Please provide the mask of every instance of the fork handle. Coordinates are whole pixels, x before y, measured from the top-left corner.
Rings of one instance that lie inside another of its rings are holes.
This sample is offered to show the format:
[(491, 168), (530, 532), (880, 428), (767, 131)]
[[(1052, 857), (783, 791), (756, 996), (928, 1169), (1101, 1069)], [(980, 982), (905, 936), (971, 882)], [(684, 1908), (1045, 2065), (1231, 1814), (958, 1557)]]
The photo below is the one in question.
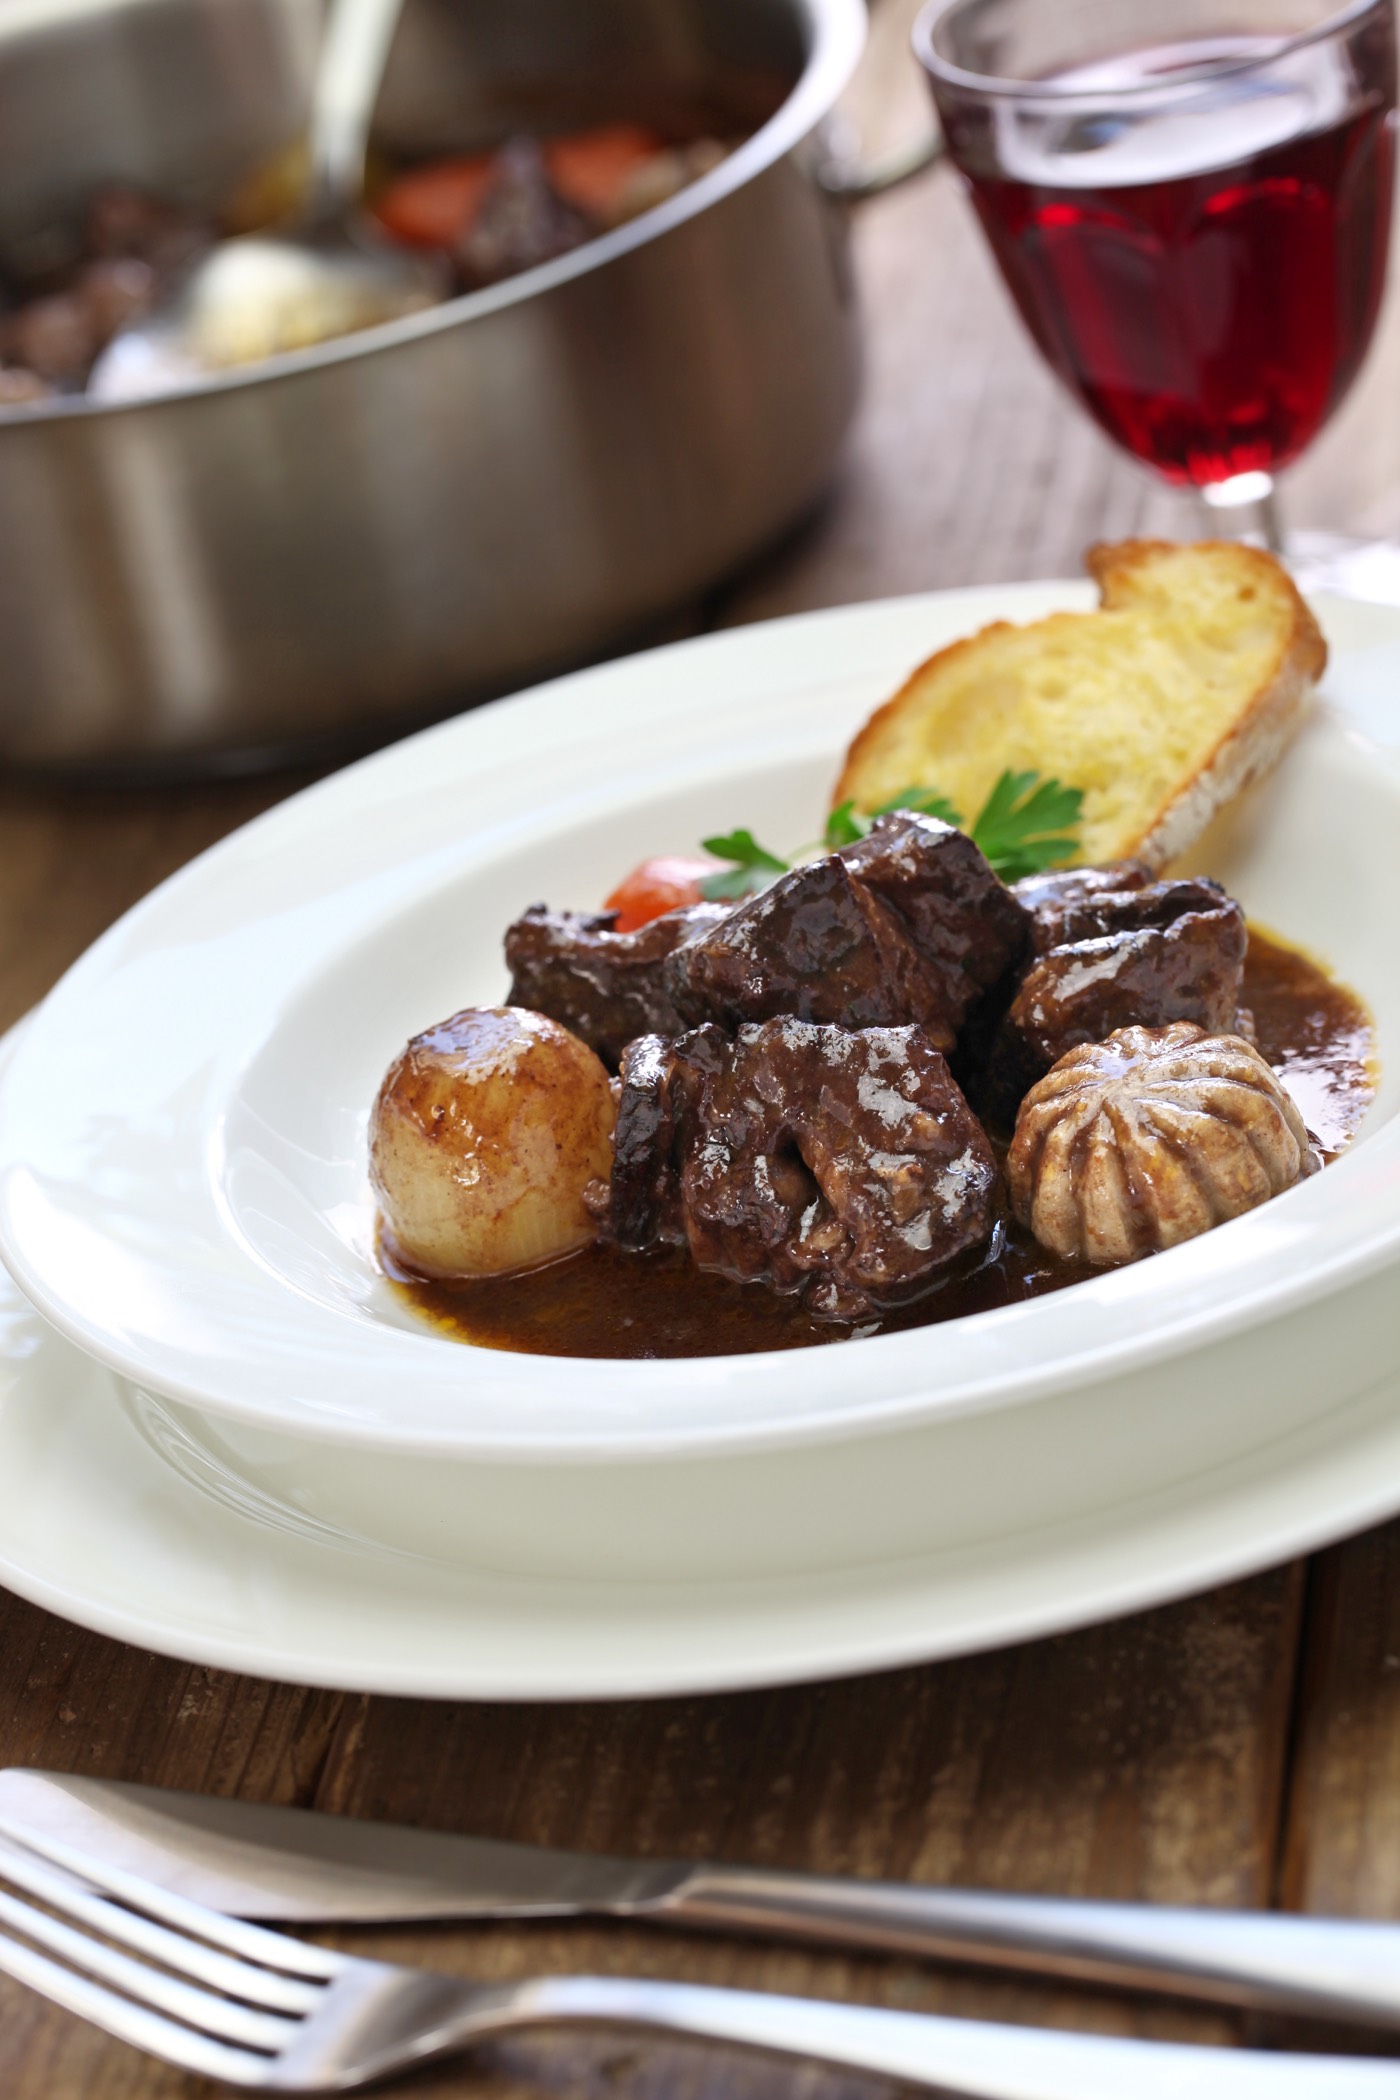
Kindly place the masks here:
[(1400, 2100), (1400, 2063), (1356, 2057), (1305, 2056), (1081, 2035), (651, 1980), (559, 1976), (503, 1989), (494, 2030), (556, 2024), (620, 2026), (722, 2042), (879, 2074), (929, 2088), (954, 2100), (1154, 2100), (1328, 2100)]
[(697, 1866), (658, 1900), (636, 1906), (648, 1915), (684, 1924), (877, 1949), (1199, 1997), (1236, 2005), (1357, 2021), (1375, 2026), (1400, 2027), (1400, 1926), (1378, 1922), (1037, 1897), (704, 1865)]

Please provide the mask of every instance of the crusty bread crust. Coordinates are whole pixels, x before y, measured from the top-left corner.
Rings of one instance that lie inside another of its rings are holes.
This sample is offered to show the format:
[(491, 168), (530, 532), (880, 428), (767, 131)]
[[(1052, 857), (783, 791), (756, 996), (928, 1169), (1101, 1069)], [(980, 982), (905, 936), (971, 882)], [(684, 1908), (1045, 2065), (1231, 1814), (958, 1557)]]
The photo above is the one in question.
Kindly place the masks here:
[[(1276, 765), (1299, 726), (1315, 684), (1327, 666), (1328, 650), (1319, 626), (1288, 573), (1271, 554), (1238, 542), (1209, 542), (1244, 574), (1255, 573), (1261, 587), (1277, 590), (1281, 584), (1290, 603), (1291, 623), (1281, 639), (1273, 675), (1261, 685), (1192, 780), (1162, 804), (1136, 843), (1128, 844), (1125, 853), (1159, 869), (1185, 851), (1224, 806)], [(1108, 610), (1131, 595), (1135, 575), (1162, 554), (1174, 551), (1171, 542), (1133, 540), (1115, 544), (1099, 543), (1086, 550), (1085, 566), (1099, 587), (1103, 607)]]
[[(1236, 542), (1207, 541), (1197, 546), (1219, 569), (1237, 576), (1246, 595), (1263, 593), (1286, 608), (1273, 663), (1225, 727), (1203, 764), (1146, 816), (1136, 834), (1117, 841), (1113, 857), (1140, 857), (1156, 869), (1176, 857), (1200, 835), (1217, 811), (1277, 762), (1300, 722), (1310, 694), (1327, 661), (1327, 646), (1314, 618), (1284, 569), (1270, 554)], [(1002, 620), (940, 650), (915, 669), (891, 699), (875, 710), (851, 743), (833, 794), (833, 806), (850, 799), (862, 803), (862, 784), (878, 764), (882, 745), (906, 710), (922, 711), (926, 695), (948, 670), (985, 650), (989, 640), (1016, 630)], [(1134, 540), (1090, 547), (1084, 561), (1099, 590), (1102, 610), (1117, 610), (1151, 602), (1154, 568), (1181, 550), (1168, 541)], [(1056, 614), (1019, 631), (1047, 636), (1079, 626), (1090, 614)]]
[[(978, 651), (989, 637), (1012, 631), (1013, 623), (998, 620), (934, 653), (917, 665), (891, 698), (873, 711), (849, 746), (832, 797), (833, 809), (849, 800), (862, 801), (861, 786), (867, 763), (883, 740), (885, 729), (909, 706), (923, 686), (958, 658)], [(1052, 620), (1074, 616), (1052, 615)]]

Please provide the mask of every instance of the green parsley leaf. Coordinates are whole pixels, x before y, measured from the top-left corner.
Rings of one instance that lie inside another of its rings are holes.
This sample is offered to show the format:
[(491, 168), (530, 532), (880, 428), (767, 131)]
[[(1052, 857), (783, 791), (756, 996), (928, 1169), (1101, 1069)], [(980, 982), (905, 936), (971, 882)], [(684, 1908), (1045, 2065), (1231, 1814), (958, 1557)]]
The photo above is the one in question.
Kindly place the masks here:
[[(968, 832), (998, 876), (1008, 883), (1070, 860), (1079, 848), (1078, 827), (1084, 798), (1081, 791), (1035, 773), (1004, 770)], [(761, 846), (747, 828), (703, 840), (704, 849), (730, 864), (701, 882), (701, 895), (712, 901), (737, 900), (765, 888), (774, 876), (792, 865)], [(905, 809), (925, 814), (960, 828), (966, 828), (956, 807), (935, 788), (908, 786), (868, 816), (858, 810), (851, 799), (833, 809), (827, 819), (822, 844), (830, 852), (865, 838), (877, 816)]]
[(859, 841), (868, 833), (872, 820), (856, 811), (853, 798), (834, 808), (827, 817), (823, 842), (830, 851)]
[(903, 789), (893, 798), (878, 808), (873, 814), (877, 816), (902, 810), (908, 810), (932, 816), (955, 827), (961, 828), (963, 823), (961, 814), (948, 799), (933, 789), (911, 786)]
[(823, 842), (830, 851), (857, 842), (868, 834), (877, 816), (904, 810), (930, 815), (955, 826), (961, 826), (961, 815), (949, 801), (935, 790), (910, 785), (869, 814), (858, 811), (851, 799), (834, 808), (827, 819)]
[(704, 850), (732, 864), (703, 879), (700, 885), (702, 896), (711, 901), (725, 901), (740, 898), (766, 887), (773, 874), (785, 872), (790, 864), (759, 845), (748, 828), (740, 828), (729, 834), (714, 836), (701, 841)]
[(1018, 772), (1003, 771), (969, 832), (1001, 879), (1009, 883), (1067, 861), (1079, 849), (1078, 828), (1083, 799), (1083, 791), (1065, 786), (1056, 779), (1041, 780), (1035, 772)]

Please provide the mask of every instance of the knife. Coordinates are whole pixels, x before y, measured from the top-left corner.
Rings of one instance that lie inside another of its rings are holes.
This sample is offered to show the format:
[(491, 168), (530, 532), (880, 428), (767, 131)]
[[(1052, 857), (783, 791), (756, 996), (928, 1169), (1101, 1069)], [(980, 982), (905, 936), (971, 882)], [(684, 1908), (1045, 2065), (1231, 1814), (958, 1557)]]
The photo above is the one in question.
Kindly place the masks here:
[(700, 1862), (623, 1859), (419, 1830), (300, 1809), (251, 1804), (144, 1786), (15, 1768), (0, 1772), (0, 1832), (45, 1835), (230, 1915), (302, 1923), (512, 1919), (604, 1915), (938, 1958), (1391, 2027), (1400, 2027), (1400, 1925), (969, 1891)]

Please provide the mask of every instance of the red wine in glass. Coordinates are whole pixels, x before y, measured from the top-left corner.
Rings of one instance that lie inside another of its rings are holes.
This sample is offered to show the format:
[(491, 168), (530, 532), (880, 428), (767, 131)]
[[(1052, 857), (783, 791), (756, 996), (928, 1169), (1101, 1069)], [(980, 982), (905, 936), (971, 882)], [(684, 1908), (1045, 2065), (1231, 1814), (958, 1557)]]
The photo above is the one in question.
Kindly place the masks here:
[[(1177, 483), (1206, 485), (1286, 465), (1308, 445), (1350, 386), (1370, 341), (1385, 281), (1393, 181), (1393, 135), (1387, 109), (1372, 104), (1313, 130), (1300, 129), (1209, 169), (1172, 168), (1169, 148), (1154, 155), (1151, 179), (1081, 187), (1055, 181), (1048, 166), (1035, 181), (978, 178), (971, 186), (978, 213), (1015, 300), (1044, 355), (1112, 439)], [(1121, 61), (1116, 71), (1141, 77), (1201, 61), (1200, 48), (1176, 47)], [(1233, 108), (1221, 106), (1221, 150), (1228, 153)], [(1268, 111), (1282, 125), (1294, 112)]]
[[(956, 42), (961, 27), (995, 11), (981, 0), (934, 0), (918, 36), (955, 158), (1012, 296), (1044, 357), (1110, 438), (1167, 478), (1230, 502), (1234, 491), (1266, 494), (1273, 475), (1308, 446), (1351, 386), (1370, 343), (1385, 283), (1394, 177), (1394, 38), (1389, 3), (1352, 8), (1294, 39), (1237, 28), (1169, 44), (1140, 41), (1154, 10), (1121, 0), (1126, 49), (1010, 79), (981, 81)], [(1088, 35), (1104, 36), (1104, 9), (1081, 11)], [(1073, 0), (1056, 0), (1057, 33), (1076, 11)]]

